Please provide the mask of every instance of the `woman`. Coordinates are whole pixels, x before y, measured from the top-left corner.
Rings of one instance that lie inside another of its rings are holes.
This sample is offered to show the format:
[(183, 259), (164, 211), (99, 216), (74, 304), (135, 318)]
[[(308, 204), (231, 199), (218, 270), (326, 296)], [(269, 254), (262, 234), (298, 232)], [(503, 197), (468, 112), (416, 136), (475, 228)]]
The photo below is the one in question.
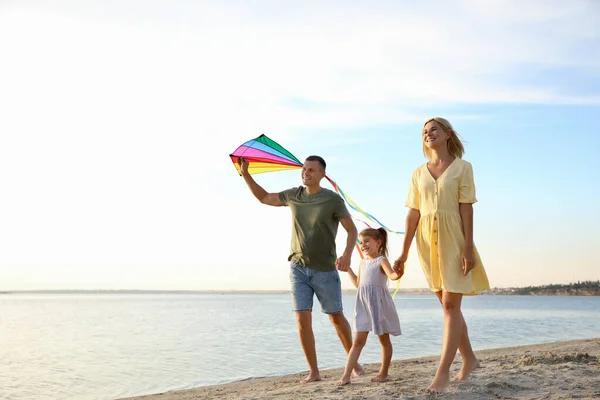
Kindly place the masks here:
[(461, 303), (463, 295), (473, 295), (489, 288), (488, 279), (473, 240), (473, 205), (476, 201), (472, 165), (461, 159), (465, 149), (448, 120), (439, 117), (428, 120), (424, 125), (422, 134), (424, 155), (430, 160), (414, 170), (406, 205), (409, 209), (406, 220), (405, 235), (402, 254), (394, 263), (394, 270), (403, 271), (413, 237), (415, 237), (419, 259), (430, 288), (440, 300), (444, 313), (444, 324), (442, 354), (435, 378), (427, 390), (431, 392), (445, 392), (450, 379), (449, 370), (458, 348), (462, 357), (462, 369), (454, 380), (465, 380), (475, 368), (479, 367), (479, 362), (471, 347), (466, 323), (461, 312)]

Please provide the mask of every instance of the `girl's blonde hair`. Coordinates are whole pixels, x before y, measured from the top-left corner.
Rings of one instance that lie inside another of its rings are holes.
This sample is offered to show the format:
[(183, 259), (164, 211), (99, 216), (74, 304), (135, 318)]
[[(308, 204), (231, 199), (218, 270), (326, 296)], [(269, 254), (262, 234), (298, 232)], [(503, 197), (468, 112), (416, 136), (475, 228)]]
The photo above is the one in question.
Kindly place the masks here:
[[(450, 135), (447, 141), (447, 145), (449, 153), (454, 157), (462, 158), (464, 151), (464, 147), (462, 143), (460, 138), (457, 133), (453, 128), (449, 121), (443, 118), (439, 117), (435, 117), (428, 120), (423, 124), (423, 131), (426, 124), (432, 121), (437, 122), (444, 131)], [(423, 152), (425, 156), (429, 159), (431, 159), (431, 150), (423, 142)]]

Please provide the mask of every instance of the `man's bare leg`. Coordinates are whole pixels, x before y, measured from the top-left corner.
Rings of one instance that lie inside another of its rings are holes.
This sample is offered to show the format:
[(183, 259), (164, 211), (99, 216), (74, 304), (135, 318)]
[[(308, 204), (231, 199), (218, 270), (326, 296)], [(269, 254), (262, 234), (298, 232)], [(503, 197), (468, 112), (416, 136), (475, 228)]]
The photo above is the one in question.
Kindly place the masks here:
[(312, 326), (312, 311), (301, 311), (296, 312), (296, 316), (300, 341), (307, 361), (309, 366), (309, 374), (307, 377), (300, 381), (300, 383), (305, 383), (319, 381), (321, 380), (318, 368), (315, 341)]
[[(341, 313), (329, 314), (330, 319), (335, 328), (339, 338), (347, 354), (349, 353), (353, 345), (351, 328), (342, 311)], [(354, 372), (354, 376), (359, 376), (364, 374), (364, 368), (357, 362), (353, 370)]]

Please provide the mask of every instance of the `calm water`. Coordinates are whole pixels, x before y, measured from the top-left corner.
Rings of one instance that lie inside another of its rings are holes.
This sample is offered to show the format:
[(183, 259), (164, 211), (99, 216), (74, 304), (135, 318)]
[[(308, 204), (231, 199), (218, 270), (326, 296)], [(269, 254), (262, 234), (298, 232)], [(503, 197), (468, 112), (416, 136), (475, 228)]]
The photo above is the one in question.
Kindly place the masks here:
[[(0, 399), (111, 399), (233, 381), (250, 377), (279, 375), (304, 371), (307, 367), (298, 341), (289, 294), (90, 294), (36, 295), (12, 294), (0, 296)], [(463, 311), (468, 322), (474, 349), (481, 349), (564, 340), (600, 337), (600, 297), (490, 296), (475, 296), (463, 300)], [(392, 339), (394, 346), (394, 360), (440, 354), (443, 313), (434, 295), (400, 295), (395, 299), (404, 335)], [(317, 311), (314, 322), (320, 368), (342, 367), (345, 361), (344, 352), (327, 317)], [(364, 364), (380, 362), (380, 350), (376, 337), (371, 337), (360, 359)], [(347, 316), (351, 320), (355, 296), (346, 294), (344, 301)]]

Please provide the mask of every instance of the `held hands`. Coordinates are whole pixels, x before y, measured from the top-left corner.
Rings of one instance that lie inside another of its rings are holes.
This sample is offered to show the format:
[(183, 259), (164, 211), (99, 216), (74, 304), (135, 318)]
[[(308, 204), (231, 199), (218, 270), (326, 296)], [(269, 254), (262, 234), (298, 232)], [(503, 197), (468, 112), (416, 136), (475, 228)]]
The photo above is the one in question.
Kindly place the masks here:
[(350, 266), (351, 262), (350, 263), (351, 259), (350, 256), (344, 255), (343, 255), (336, 259), (335, 265), (338, 270), (343, 272), (347, 272)]
[(401, 277), (403, 276), (405, 267), (405, 263), (407, 259), (407, 256), (403, 253), (402, 253), (399, 258), (394, 261), (393, 268), (396, 273)]
[(248, 174), (248, 162), (245, 158), (241, 157), (238, 157), (237, 162), (240, 168), (240, 172), (242, 176), (244, 176)]
[(463, 275), (465, 276), (474, 268), (475, 264), (474, 256), (474, 252), (472, 248), (465, 247), (465, 248), (461, 256), (462, 267)]

